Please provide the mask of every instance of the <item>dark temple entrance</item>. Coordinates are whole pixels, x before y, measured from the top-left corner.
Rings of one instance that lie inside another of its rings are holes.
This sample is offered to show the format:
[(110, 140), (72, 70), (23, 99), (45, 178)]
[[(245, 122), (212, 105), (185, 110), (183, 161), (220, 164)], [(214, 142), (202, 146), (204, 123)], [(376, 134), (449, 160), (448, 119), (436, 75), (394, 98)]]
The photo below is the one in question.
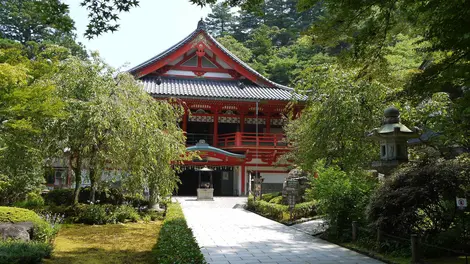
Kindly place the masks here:
[[(233, 171), (229, 170), (215, 170), (212, 172), (213, 180), (214, 196), (235, 196), (234, 184), (234, 180)], [(178, 196), (196, 196), (197, 194), (199, 171), (189, 169), (179, 174), (181, 182), (178, 186), (178, 189), (175, 194)], [(201, 173), (203, 180), (209, 176), (208, 172), (203, 172)]]

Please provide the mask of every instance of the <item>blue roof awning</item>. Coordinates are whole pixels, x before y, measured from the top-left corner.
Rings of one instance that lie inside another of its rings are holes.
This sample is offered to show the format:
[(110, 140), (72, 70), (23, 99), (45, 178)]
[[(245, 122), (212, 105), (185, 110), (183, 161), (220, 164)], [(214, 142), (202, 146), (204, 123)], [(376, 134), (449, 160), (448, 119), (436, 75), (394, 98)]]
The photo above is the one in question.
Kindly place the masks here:
[(194, 146), (189, 147), (188, 146), (187, 151), (200, 151), (213, 152), (225, 155), (231, 157), (244, 159), (245, 157), (246, 156), (242, 154), (238, 154), (226, 151), (222, 149), (211, 146), (209, 144), (205, 143), (206, 142), (202, 140)]

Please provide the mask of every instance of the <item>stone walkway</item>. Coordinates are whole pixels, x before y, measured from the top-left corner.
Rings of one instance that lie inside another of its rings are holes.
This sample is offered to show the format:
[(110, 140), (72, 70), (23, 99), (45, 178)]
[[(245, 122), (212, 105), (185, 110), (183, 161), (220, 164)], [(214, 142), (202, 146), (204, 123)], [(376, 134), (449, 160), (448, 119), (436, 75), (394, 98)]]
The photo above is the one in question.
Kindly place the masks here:
[(263, 263), (278, 264), (309, 263), (322, 264), (345, 263), (355, 264), (364, 263), (383, 263), (328, 242), (322, 240), (240, 208), (236, 204), (244, 204), (247, 199), (238, 197), (220, 198), (215, 198), (215, 201), (196, 201), (195, 197), (177, 197), (183, 208), (189, 227), (193, 229), (194, 234), (208, 263), (213, 264), (240, 264)]

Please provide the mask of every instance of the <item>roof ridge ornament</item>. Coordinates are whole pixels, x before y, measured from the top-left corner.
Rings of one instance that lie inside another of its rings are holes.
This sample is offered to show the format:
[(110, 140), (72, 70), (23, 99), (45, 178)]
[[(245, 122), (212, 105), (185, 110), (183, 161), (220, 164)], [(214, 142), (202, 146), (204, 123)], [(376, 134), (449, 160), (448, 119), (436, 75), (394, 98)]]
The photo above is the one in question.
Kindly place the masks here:
[(201, 18), (198, 23), (197, 28), (198, 30), (202, 30), (206, 31), (206, 25), (203, 19), (204, 18)]

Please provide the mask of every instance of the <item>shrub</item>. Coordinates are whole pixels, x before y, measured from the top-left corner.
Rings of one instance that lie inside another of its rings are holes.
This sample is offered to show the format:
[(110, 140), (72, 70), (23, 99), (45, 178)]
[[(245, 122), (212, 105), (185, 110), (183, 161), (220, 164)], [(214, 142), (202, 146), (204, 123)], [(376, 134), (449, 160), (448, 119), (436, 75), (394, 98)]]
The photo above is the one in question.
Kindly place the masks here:
[(198, 245), (194, 237), (190, 228), (188, 227), (181, 208), (179, 204), (169, 204), (168, 207), (166, 217), (161, 228), (158, 241), (154, 251), (157, 263), (166, 264), (180, 264), (193, 263), (195, 264), (206, 263)]
[(275, 197), (270, 200), (269, 199), (269, 203), (280, 204), (282, 204), (283, 200), (283, 197), (282, 196), (279, 196)]
[(136, 222), (140, 220), (140, 216), (136, 210), (133, 207), (125, 205), (124, 205), (117, 207), (114, 213), (117, 222), (124, 222), (127, 220), (129, 220), (133, 222)]
[(298, 219), (302, 218), (311, 217), (316, 215), (316, 202), (314, 201), (309, 201), (311, 202), (306, 202), (297, 204), (295, 205), (292, 213), (294, 219)]
[(148, 207), (149, 203), (149, 201), (145, 199), (142, 195), (138, 194), (134, 195), (126, 195), (124, 196), (124, 200), (135, 208)]
[(75, 215), (72, 220), (75, 222), (87, 224), (98, 224), (98, 225), (110, 223), (114, 223), (116, 218), (115, 218), (113, 205), (85, 204), (79, 204), (74, 206)]
[(54, 190), (48, 192), (48, 193), (44, 194), (44, 199), (47, 205), (71, 205), (73, 202), (73, 189), (54, 189)]
[(39, 209), (43, 207), (45, 202), (44, 203), (44, 199), (39, 194), (32, 192), (27, 194), (26, 200), (18, 202), (15, 202), (13, 206), (18, 207), (30, 209)]
[(315, 169), (318, 173), (318, 177), (311, 179), (312, 183), (310, 189), (307, 189), (306, 194), (308, 200), (317, 200), (317, 210), (324, 215), (329, 222), (330, 229), (330, 233), (339, 235), (343, 229), (349, 228), (352, 221), (357, 221), (364, 224), (366, 219), (365, 210), (370, 197), (377, 184), (376, 178), (361, 170), (347, 172), (343, 171), (337, 166), (332, 166), (326, 167), (324, 162), (320, 161), (315, 163)]
[(132, 207), (125, 205), (117, 206), (109, 204), (78, 204), (73, 207), (74, 212), (72, 218), (73, 222), (79, 223), (90, 224), (95, 224), (99, 225), (120, 222), (124, 222), (128, 220), (135, 222), (140, 221), (140, 216), (136, 210)]
[(262, 200), (268, 202), (275, 197), (281, 196), (281, 193), (279, 192), (274, 192), (272, 193), (267, 193), (262, 195)]
[[(283, 205), (272, 203), (265, 202), (264, 200), (259, 200), (253, 201), (253, 197), (248, 197), (247, 209), (253, 211), (266, 217), (280, 222), (288, 222), (290, 215), (290, 211), (288, 205)], [(316, 215), (316, 211), (315, 202), (311, 201), (313, 202), (308, 202), (296, 204), (292, 212), (292, 220), (296, 220), (305, 217), (310, 217)]]
[(465, 197), (470, 195), (470, 158), (468, 154), (464, 154), (456, 158), (447, 160), (428, 157), (423, 157), (419, 160), (404, 165), (400, 168), (376, 190), (368, 206), (368, 216), (375, 226), (379, 227), (387, 232), (407, 236), (411, 233), (418, 233), (423, 238), (434, 244), (448, 241), (447, 246), (454, 248), (464, 247), (463, 243), (457, 243), (462, 240), (459, 236), (464, 229), (462, 225), (462, 220), (457, 217), (464, 217), (463, 214), (456, 213), (455, 197)]
[(33, 211), (27, 209), (12, 207), (0, 207), (0, 222), (14, 223), (23, 222), (32, 222), (34, 225), (33, 235), (32, 239), (37, 241), (48, 242), (55, 235), (56, 231), (44, 220)]
[(52, 247), (49, 243), (41, 242), (29, 242), (15, 241), (12, 240), (8, 241), (0, 241), (0, 264), (30, 264), (41, 263), (42, 259), (46, 257), (50, 257), (52, 251)]
[(252, 196), (248, 198), (247, 208), (250, 210), (260, 214), (266, 217), (270, 218), (274, 220), (281, 221), (285, 218), (285, 214), (289, 213), (287, 205), (282, 205), (270, 203), (263, 200), (258, 200), (254, 201)]

